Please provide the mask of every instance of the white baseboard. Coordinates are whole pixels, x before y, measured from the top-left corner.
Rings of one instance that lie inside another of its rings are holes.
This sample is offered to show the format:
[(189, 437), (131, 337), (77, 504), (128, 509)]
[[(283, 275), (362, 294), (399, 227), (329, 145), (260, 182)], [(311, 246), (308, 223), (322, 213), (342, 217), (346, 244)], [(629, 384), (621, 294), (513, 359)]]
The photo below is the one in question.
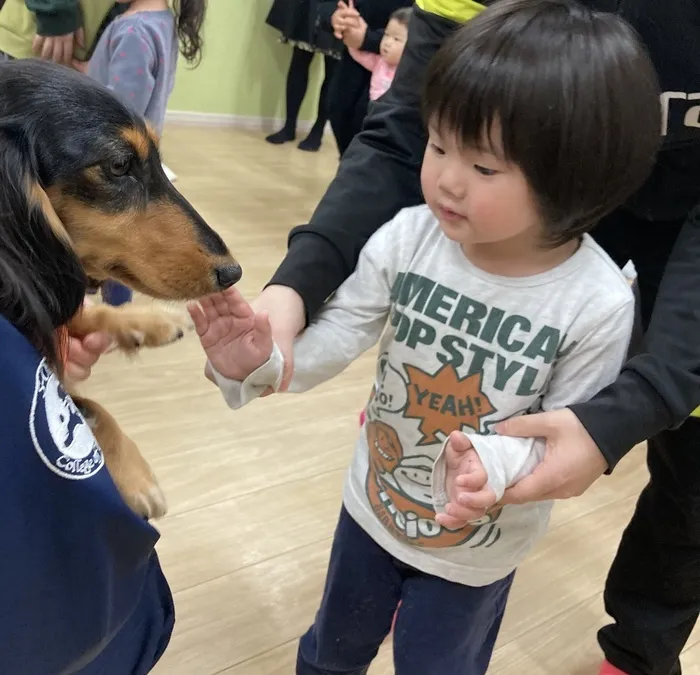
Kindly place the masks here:
[[(176, 125), (220, 127), (227, 127), (258, 131), (271, 132), (278, 130), (284, 124), (284, 120), (279, 118), (261, 117), (227, 114), (209, 113), (187, 111), (167, 110), (165, 118), (166, 123)], [(310, 131), (313, 121), (298, 121), (298, 131), (302, 133)]]

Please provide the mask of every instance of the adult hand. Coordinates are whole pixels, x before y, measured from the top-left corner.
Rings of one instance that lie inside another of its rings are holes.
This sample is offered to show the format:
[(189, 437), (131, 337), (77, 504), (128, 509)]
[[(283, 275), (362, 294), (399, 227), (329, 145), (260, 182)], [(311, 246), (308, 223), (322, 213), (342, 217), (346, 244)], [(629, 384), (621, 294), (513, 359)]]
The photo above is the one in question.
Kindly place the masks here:
[(73, 58), (72, 63), (72, 67), (76, 70), (84, 74), (87, 74), (89, 66), (89, 61), (81, 61)]
[(89, 333), (84, 338), (69, 337), (68, 355), (65, 370), (66, 379), (73, 382), (83, 381), (90, 376), (92, 366), (97, 362), (101, 355), (107, 351), (112, 344), (112, 339), (107, 333)]
[(356, 26), (346, 29), (343, 34), (343, 41), (346, 47), (360, 50), (365, 40), (365, 39), (368, 26), (366, 22), (360, 17)]
[(546, 440), (545, 458), (532, 472), (506, 491), (501, 503), (520, 504), (530, 502), (555, 499), (564, 499), (581, 495), (607, 470), (608, 464), (595, 443), (574, 413), (569, 408), (537, 414), (514, 417), (496, 425), (496, 432), (503, 436), (526, 437), (540, 437)]
[(35, 35), (33, 42), (33, 53), (38, 57), (68, 66), (72, 65), (75, 45), (84, 46), (84, 35), (83, 28), (79, 28), (74, 32), (59, 36), (47, 36)]
[[(305, 308), (301, 297), (291, 287), (272, 285), (264, 289), (261, 293), (250, 305), (256, 313), (263, 312), (267, 313), (272, 329), (273, 338), (284, 358), (284, 369), (283, 376), (279, 391), (285, 391), (289, 385), (293, 372), (293, 345), (295, 337), (305, 328)], [(262, 395), (268, 395), (272, 392), (271, 388)]]
[(347, 4), (341, 0), (338, 3), (338, 8), (333, 14), (330, 21), (335, 37), (340, 40), (343, 40), (345, 31), (356, 28), (361, 17), (359, 13), (354, 7), (352, 0)]

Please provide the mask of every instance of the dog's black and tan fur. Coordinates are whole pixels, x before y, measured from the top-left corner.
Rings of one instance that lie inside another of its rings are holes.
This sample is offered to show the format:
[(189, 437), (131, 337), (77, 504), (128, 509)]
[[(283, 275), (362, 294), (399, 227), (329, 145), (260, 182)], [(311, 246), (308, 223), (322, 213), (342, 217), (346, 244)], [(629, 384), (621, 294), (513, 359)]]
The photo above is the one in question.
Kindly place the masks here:
[[(0, 64), (0, 312), (30, 340), (61, 376), (63, 370), (56, 330), (68, 326), (71, 334), (82, 335), (99, 330), (109, 332), (123, 350), (166, 344), (182, 336), (182, 322), (159, 310), (100, 306), (80, 308), (88, 286), (112, 278), (157, 299), (188, 300), (227, 288), (240, 280), (241, 270), (224, 243), (171, 184), (163, 173), (155, 133), (138, 117), (131, 113), (107, 90), (67, 68), (35, 60)], [(165, 500), (147, 463), (110, 414), (95, 402), (74, 394), (74, 400), (88, 418), (105, 455), (106, 466), (127, 504), (145, 517), (157, 517), (165, 512)]]

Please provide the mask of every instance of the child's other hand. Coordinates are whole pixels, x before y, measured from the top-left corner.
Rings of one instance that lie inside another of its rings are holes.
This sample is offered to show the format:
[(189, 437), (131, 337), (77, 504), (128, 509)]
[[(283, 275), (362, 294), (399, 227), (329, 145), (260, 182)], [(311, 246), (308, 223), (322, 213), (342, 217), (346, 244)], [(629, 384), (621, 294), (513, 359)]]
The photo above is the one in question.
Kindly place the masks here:
[(447, 468), (446, 477), (446, 486), (450, 501), (446, 506), (445, 513), (436, 514), (436, 521), (446, 529), (459, 529), (474, 521), (483, 517), (489, 509), (497, 503), (496, 494), (488, 485), (488, 476), (477, 453), (468, 439), (462, 432), (454, 432), (450, 435), (445, 451)]
[(189, 305), (188, 309), (201, 343), (213, 367), (226, 378), (238, 381), (242, 381), (269, 359), (273, 349), (273, 342), (270, 324), (266, 313), (256, 314), (237, 289), (233, 287), (223, 292), (202, 298), (199, 303), (201, 307), (194, 303)]
[(349, 48), (360, 50), (365, 40), (367, 28), (367, 23), (360, 17), (358, 23), (354, 26), (346, 29), (343, 33), (342, 37), (344, 44)]
[(346, 31), (357, 27), (361, 18), (359, 13), (354, 7), (352, 0), (349, 5), (341, 0), (338, 3), (338, 7), (331, 17), (331, 25), (334, 31), (334, 34), (337, 39), (343, 40)]

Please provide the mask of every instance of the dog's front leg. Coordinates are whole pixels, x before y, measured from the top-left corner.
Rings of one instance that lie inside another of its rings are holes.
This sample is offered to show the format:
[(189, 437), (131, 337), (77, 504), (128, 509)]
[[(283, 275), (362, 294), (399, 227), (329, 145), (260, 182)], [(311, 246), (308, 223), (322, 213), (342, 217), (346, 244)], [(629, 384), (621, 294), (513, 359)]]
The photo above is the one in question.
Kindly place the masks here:
[(107, 305), (87, 305), (68, 323), (69, 334), (79, 337), (95, 332), (105, 332), (111, 335), (121, 350), (127, 352), (133, 352), (142, 347), (157, 347), (172, 343), (180, 339), (191, 326), (189, 318), (183, 313), (170, 312), (158, 308), (126, 306), (115, 307)]
[(132, 440), (125, 435), (114, 418), (99, 403), (71, 393), (72, 398), (89, 424), (104, 454), (105, 463), (112, 479), (127, 505), (138, 514), (149, 519), (163, 517), (167, 511), (166, 500), (150, 467)]

